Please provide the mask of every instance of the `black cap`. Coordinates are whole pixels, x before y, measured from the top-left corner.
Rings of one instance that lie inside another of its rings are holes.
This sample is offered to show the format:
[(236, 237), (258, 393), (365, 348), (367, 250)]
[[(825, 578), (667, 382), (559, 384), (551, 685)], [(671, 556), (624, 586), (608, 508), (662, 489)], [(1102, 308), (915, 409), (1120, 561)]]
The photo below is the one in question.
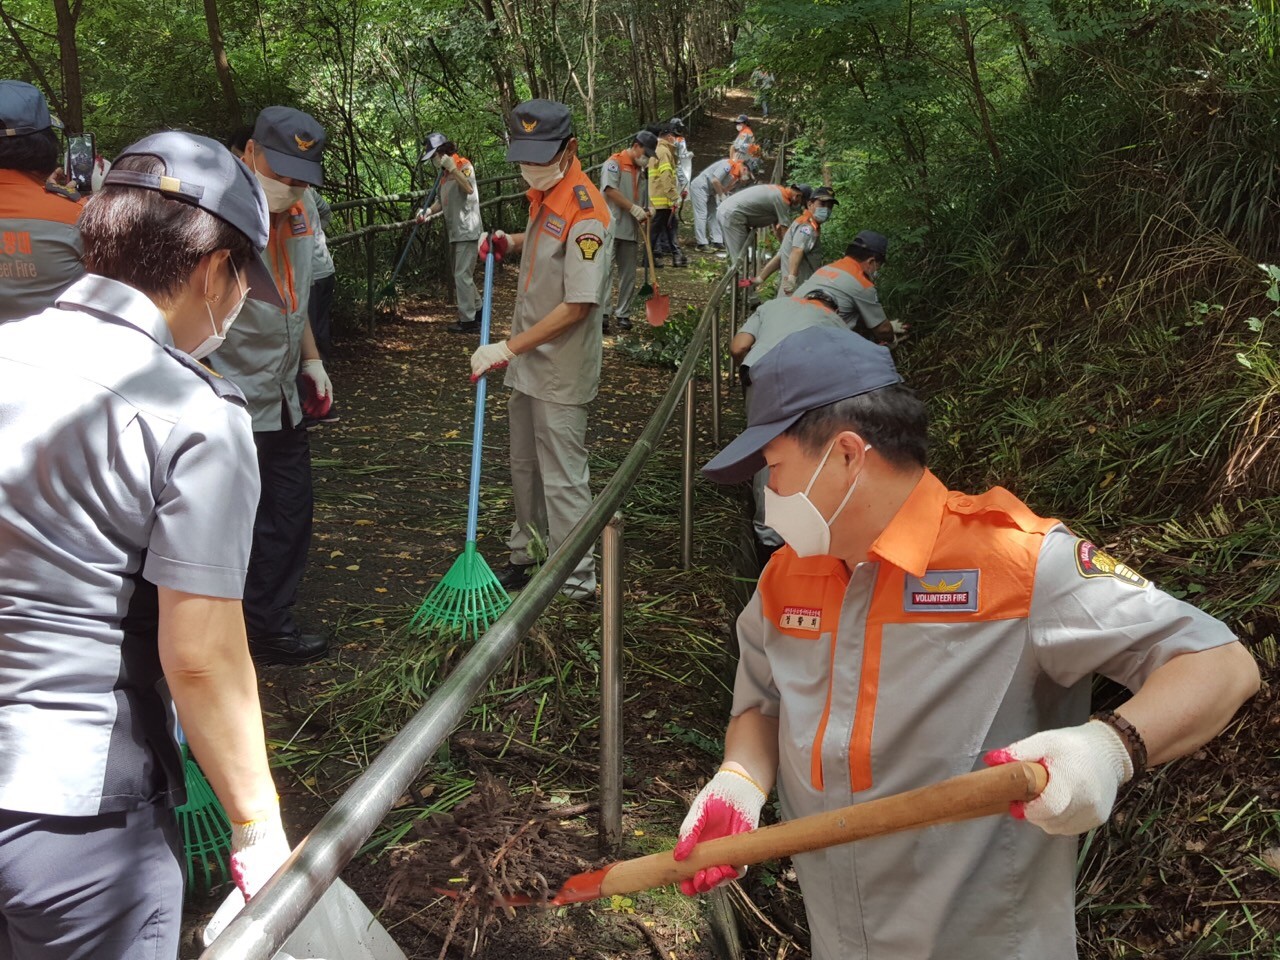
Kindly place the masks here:
[[(167, 198), (190, 204), (214, 215), (245, 235), (259, 254), (266, 248), (269, 237), (269, 214), (265, 196), (253, 173), (223, 145), (207, 137), (175, 131), (166, 131), (149, 136), (122, 150), (103, 182), (103, 193), (114, 187), (142, 188), (157, 191)], [(284, 305), (270, 271), (260, 256), (252, 256), (244, 273), (252, 298), (277, 306)], [(121, 169), (119, 161), (130, 156), (152, 156), (163, 163), (164, 174), (145, 173)]]
[(852, 256), (855, 248), (861, 248), (858, 252), (868, 252), (882, 262), (886, 262), (888, 243), (887, 239), (884, 235), (874, 231), (866, 230), (858, 232), (846, 253)]
[(15, 80), (2, 80), (0, 84), (0, 137), (22, 136), (40, 132), (52, 128), (62, 129), (63, 124), (50, 114), (45, 97), (37, 88), (26, 82)]
[(673, 130), (682, 132), (685, 127), (684, 121), (678, 116), (671, 118), (668, 123), (669, 127)]
[(658, 139), (656, 135), (650, 131), (646, 130), (642, 130), (636, 133), (633, 142), (641, 144), (644, 149), (645, 156), (651, 158), (655, 156)]
[(813, 195), (813, 187), (808, 184), (801, 183), (799, 184), (792, 184), (791, 188), (799, 193), (802, 203), (808, 203)]
[(735, 121), (735, 123), (747, 124), (750, 121), (747, 115), (743, 114), (738, 116)]
[(273, 172), (281, 176), (303, 181), (314, 186), (323, 185), (323, 174), (321, 160), (326, 143), (326, 135), (322, 126), (307, 113), (285, 106), (272, 106), (262, 109), (255, 124), (252, 139), (256, 146), (262, 149)]
[(423, 140), (423, 146), (422, 161), (428, 161), (443, 147), (449, 142), (445, 135), (439, 132), (432, 132)]
[(810, 202), (815, 200), (820, 201), (829, 202), (834, 205), (838, 202), (835, 196), (834, 190), (830, 187), (822, 186), (813, 191), (809, 198)]
[(508, 122), (510, 140), (506, 154), (507, 162), (538, 164), (549, 163), (559, 153), (562, 143), (574, 135), (571, 110), (564, 104), (544, 99), (534, 99), (518, 104), (513, 110)]
[(748, 406), (748, 427), (703, 468), (703, 474), (716, 483), (733, 483), (747, 480), (765, 464), (763, 448), (799, 420), (807, 411), (902, 382), (888, 350), (845, 328), (809, 327), (787, 336), (751, 366), (751, 390)]

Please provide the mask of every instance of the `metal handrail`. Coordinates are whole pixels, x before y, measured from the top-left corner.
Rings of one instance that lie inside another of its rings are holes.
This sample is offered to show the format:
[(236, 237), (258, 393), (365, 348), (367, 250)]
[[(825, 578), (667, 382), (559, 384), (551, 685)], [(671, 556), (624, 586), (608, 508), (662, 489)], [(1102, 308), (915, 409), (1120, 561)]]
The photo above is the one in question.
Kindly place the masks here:
[(738, 274), (731, 265), (715, 284), (681, 364), (660, 403), (626, 457), (579, 522), (503, 614), (478, 641), (426, 703), (378, 755), (293, 852), (282, 868), (201, 956), (201, 960), (267, 960), (272, 957), (419, 774), (426, 763), (463, 718), (490, 678), (500, 669), (613, 517), (651, 456), (693, 378), (721, 300)]

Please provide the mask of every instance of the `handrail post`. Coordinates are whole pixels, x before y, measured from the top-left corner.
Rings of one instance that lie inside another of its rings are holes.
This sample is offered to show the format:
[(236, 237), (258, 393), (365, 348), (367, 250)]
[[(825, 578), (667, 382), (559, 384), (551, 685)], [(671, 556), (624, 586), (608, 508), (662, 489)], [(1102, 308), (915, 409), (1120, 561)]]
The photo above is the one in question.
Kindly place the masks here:
[(375, 332), (375, 310), (374, 277), (375, 262), (374, 247), (374, 234), (370, 233), (365, 236), (366, 297), (367, 305), (367, 332), (371, 337)]
[(712, 308), (710, 334), (711, 340), (711, 429), (714, 446), (719, 447), (721, 436), (721, 391), (722, 369), (722, 348), (719, 305), (717, 304)]
[(613, 514), (602, 535), (602, 632), (600, 714), (600, 835), (602, 853), (613, 856), (620, 850), (622, 838), (622, 755), (623, 751), (622, 732), (623, 675), (622, 670), (622, 539), (624, 523), (622, 513)]
[(681, 534), (681, 564), (683, 570), (688, 571), (692, 566), (692, 539), (693, 491), (695, 444), (695, 423), (696, 379), (691, 377), (685, 387), (684, 402), (683, 433)]

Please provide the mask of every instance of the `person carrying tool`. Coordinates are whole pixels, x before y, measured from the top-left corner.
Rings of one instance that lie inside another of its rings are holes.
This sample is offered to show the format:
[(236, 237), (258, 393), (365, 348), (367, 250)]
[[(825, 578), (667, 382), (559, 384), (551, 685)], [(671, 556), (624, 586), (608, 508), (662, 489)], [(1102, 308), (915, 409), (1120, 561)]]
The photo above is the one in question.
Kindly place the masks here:
[(752, 280), (754, 286), (761, 286), (773, 272), (781, 270), (782, 274), (775, 295), (780, 298), (789, 297), (822, 265), (821, 226), (827, 221), (836, 202), (834, 191), (828, 187), (820, 187), (814, 191), (804, 213), (793, 222), (784, 235), (777, 253)]
[(420, 223), (443, 211), (450, 246), (458, 319), (446, 328), (451, 333), (476, 334), (479, 330), (480, 308), (474, 277), (476, 244), (482, 232), (480, 203), (475, 173), (472, 163), (457, 152), (456, 146), (441, 133), (430, 133), (426, 139), (424, 156), (442, 176), (438, 196), (429, 209), (418, 209), (416, 218)]
[(743, 261), (751, 233), (755, 229), (772, 227), (781, 239), (796, 210), (808, 201), (812, 190), (806, 185), (783, 186), (772, 184), (760, 184), (740, 189), (719, 203), (717, 215), (719, 226), (727, 248), (727, 254), (733, 264), (739, 264)]
[(794, 294), (798, 298), (820, 289), (830, 295), (837, 304), (837, 311), (849, 328), (871, 339), (886, 342), (907, 331), (907, 326), (901, 322), (888, 320), (880, 303), (874, 283), (877, 274), (886, 261), (888, 243), (885, 235), (865, 229), (857, 234), (841, 259), (818, 268), (810, 278), (799, 285)]
[[(739, 483), (767, 464), (766, 520), (787, 543), (771, 559), (736, 626), (741, 650), (723, 764), (691, 805), (674, 856), (684, 860), (698, 842), (753, 829), (776, 781), (784, 820), (876, 799), (1009, 760), (1038, 761), (1048, 769), (1048, 786), (1037, 798), (1001, 815), (860, 841), (794, 857), (817, 960), (989, 960), (994, 957), (1075, 960), (1074, 881), (1078, 834), (1107, 822), (1119, 787), (1151, 767), (1188, 754), (1219, 733), (1260, 684), (1257, 665), (1225, 625), (1172, 596), (1055, 520), (1042, 518), (1002, 487), (975, 496), (949, 490), (927, 467), (927, 411), (896, 371), (888, 350), (844, 329), (814, 328), (791, 334), (753, 365), (747, 428), (703, 468), (715, 483)], [(1090, 716), (1090, 681), (1099, 672), (1134, 691), (1123, 705)], [(739, 874), (733, 865), (700, 870), (683, 892), (703, 892)]]
[[(280, 294), (280, 303), (249, 300), (227, 342), (210, 360), (210, 366), (244, 392), (252, 420), (262, 489), (254, 526), (254, 543), (245, 586), (244, 609), (251, 653), (259, 664), (305, 664), (327, 655), (327, 636), (301, 632), (293, 613), (311, 542), (313, 499), (310, 446), (302, 412), (322, 418), (332, 406), (333, 390), (316, 343), (308, 316), (318, 213), (307, 188), (321, 186), (325, 130), (306, 113), (284, 106), (270, 106), (260, 112), (242, 158), (263, 189), (271, 217), (266, 256)], [(297, 385), (299, 373), (308, 396), (304, 404)]]
[(720, 228), (716, 214), (717, 204), (741, 185), (751, 182), (754, 178), (750, 162), (725, 158), (710, 165), (698, 174), (691, 182), (689, 191), (694, 213), (694, 232), (696, 248), (699, 252), (707, 252), (712, 249), (724, 249)]
[[(751, 156), (760, 154), (756, 143), (753, 130), (749, 125), (749, 117), (744, 114), (738, 116), (735, 121), (736, 135), (730, 146), (729, 155), (731, 159), (744, 160)], [(754, 155), (750, 148), (757, 146)]]
[(139, 960), (178, 955), (182, 917), (182, 842), (174, 807), (185, 802), (184, 766), (175, 732), (174, 715), (232, 823), (231, 872), (246, 899), (258, 891), (290, 854), (266, 752), (256, 677), (248, 650), (241, 604), (259, 488), (249, 416), (239, 389), (197, 362), (219, 346), (249, 296), (279, 303), (279, 294), (260, 255), (268, 241), (268, 210), (261, 187), (225, 147), (204, 137), (166, 131), (124, 149), (83, 212), (80, 224), (87, 272), (41, 313), (0, 325), (0, 531), (0, 877), (0, 955), (18, 960), (76, 957)]
[[(612, 312), (620, 330), (631, 330), (630, 316), (636, 289), (636, 271), (642, 237), (639, 231), (647, 229), (649, 214), (647, 207), (647, 177), (641, 175), (657, 152), (658, 138), (650, 131), (642, 130), (637, 132), (630, 147), (614, 154), (601, 166), (600, 189), (608, 205), (613, 231), (613, 259), (618, 275), (618, 291), (616, 307)], [(610, 332), (609, 300), (606, 298), (601, 332)]]
[(0, 322), (36, 314), (54, 302), (55, 296), (82, 275), (80, 240), (76, 222), (81, 210), (81, 198), (75, 190), (57, 185), (48, 178), (58, 166), (58, 143), (53, 129), (61, 129), (61, 123), (51, 116), (45, 99), (38, 89), (22, 81), (0, 80)]
[(663, 125), (660, 130), (654, 159), (648, 170), (649, 202), (654, 211), (650, 232), (655, 264), (660, 266), (663, 255), (671, 255), (673, 268), (688, 265), (683, 252), (671, 242), (670, 221), (675, 216), (680, 200), (674, 134), (669, 125)]
[[(508, 404), (512, 489), (516, 516), (508, 543), (511, 557), (497, 578), (508, 591), (526, 586), (535, 565), (532, 544), (537, 537), (554, 553), (591, 504), (586, 444), (587, 409), (598, 392), (601, 362), (600, 316), (608, 295), (612, 233), (611, 218), (606, 201), (582, 170), (569, 107), (554, 101), (535, 99), (516, 105), (508, 121), (510, 136), (506, 159), (518, 164), (529, 188), (530, 212), (525, 232), (510, 236), (499, 231), (483, 234), (477, 251), (483, 260), (492, 246), (496, 258), (522, 256), (510, 339), (479, 347), (470, 358), (473, 378), (509, 363), (504, 383), (513, 390)], [(562, 588), (562, 594), (577, 600), (594, 600), (596, 588), (595, 561), (588, 550)]]

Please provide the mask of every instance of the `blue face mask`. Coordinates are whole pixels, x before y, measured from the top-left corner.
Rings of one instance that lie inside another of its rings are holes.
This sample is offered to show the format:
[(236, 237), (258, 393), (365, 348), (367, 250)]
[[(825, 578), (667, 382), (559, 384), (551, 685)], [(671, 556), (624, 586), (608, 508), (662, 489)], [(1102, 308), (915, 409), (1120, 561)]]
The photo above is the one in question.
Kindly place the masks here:
[(813, 217), (818, 224), (824, 223), (828, 220), (831, 212), (830, 208), (824, 207), (819, 207), (814, 210)]

